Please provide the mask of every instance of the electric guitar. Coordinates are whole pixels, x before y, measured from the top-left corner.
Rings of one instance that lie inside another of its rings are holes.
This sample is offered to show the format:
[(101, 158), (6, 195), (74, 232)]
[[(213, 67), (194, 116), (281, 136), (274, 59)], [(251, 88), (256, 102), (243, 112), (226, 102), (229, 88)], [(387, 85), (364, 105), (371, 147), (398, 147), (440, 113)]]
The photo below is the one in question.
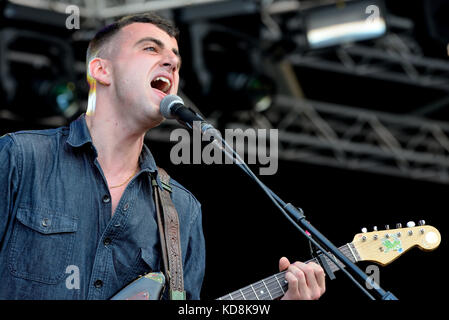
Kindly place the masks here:
[[(430, 251), (436, 249), (439, 245), (441, 241), (441, 236), (438, 230), (432, 226), (424, 225), (402, 228), (390, 229), (386, 230), (360, 233), (355, 235), (353, 241), (339, 248), (340, 251), (350, 260), (355, 263), (361, 261), (369, 261), (374, 262), (382, 266), (389, 264), (411, 248), (416, 246), (425, 251)], [(283, 271), (221, 297), (216, 300), (272, 300), (277, 299), (283, 296), (287, 290), (288, 284), (285, 278), (286, 271)], [(122, 289), (110, 299), (112, 300), (160, 300), (165, 286), (165, 276), (160, 272), (149, 273), (138, 278)], [(334, 257), (333, 260), (337, 262), (338, 266), (333, 262), (324, 254), (320, 254), (317, 258), (311, 259), (305, 263), (314, 262), (320, 264), (324, 260), (330, 270), (334, 272), (345, 266)]]

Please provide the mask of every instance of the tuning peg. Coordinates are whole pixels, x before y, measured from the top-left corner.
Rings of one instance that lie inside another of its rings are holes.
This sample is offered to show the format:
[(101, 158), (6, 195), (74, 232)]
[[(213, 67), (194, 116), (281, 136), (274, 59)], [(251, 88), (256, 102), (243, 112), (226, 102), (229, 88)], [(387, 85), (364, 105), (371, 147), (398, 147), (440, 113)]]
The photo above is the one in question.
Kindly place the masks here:
[(377, 226), (374, 226), (373, 229), (373, 231), (378, 231), (378, 230)]
[(425, 225), (425, 220), (419, 220), (419, 225), (421, 226)]
[(390, 226), (389, 225), (385, 225), (385, 230), (389, 230), (390, 228)]
[(415, 227), (416, 224), (414, 223), (416, 222), (410, 221), (408, 222), (407, 223), (407, 227), (412, 228), (410, 227)]
[(397, 229), (402, 228), (402, 224), (401, 223), (397, 223), (396, 226), (396, 228), (399, 228)]
[(367, 227), (366, 229), (365, 227), (361, 229), (362, 233), (367, 233)]

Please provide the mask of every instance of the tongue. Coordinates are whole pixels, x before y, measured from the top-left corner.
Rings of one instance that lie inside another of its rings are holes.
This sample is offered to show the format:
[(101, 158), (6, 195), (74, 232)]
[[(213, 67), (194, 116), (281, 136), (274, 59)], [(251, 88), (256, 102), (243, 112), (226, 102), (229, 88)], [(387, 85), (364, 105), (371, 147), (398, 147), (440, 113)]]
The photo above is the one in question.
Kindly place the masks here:
[(168, 84), (163, 81), (159, 80), (154, 80), (156, 81), (151, 82), (151, 86), (156, 89), (165, 93), (166, 88), (167, 90)]

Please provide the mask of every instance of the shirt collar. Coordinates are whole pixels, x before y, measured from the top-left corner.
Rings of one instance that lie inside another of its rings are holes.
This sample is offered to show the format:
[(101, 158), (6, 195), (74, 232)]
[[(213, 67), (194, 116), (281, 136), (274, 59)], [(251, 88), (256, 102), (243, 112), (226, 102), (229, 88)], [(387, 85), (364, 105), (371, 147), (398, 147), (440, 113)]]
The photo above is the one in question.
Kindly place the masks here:
[[(67, 143), (73, 147), (80, 147), (86, 144), (90, 143), (95, 151), (96, 152), (95, 146), (93, 144), (92, 138), (86, 123), (85, 114), (83, 114), (75, 120), (70, 124), (70, 131)], [(148, 147), (144, 144), (141, 153), (139, 157), (139, 163), (142, 171), (157, 172), (157, 167), (153, 156), (150, 151)]]
[(67, 140), (67, 143), (73, 147), (80, 147), (90, 142), (93, 146), (92, 140), (85, 118), (85, 114), (83, 114), (75, 120), (70, 124), (69, 136)]
[(142, 151), (139, 157), (139, 163), (142, 170), (146, 169), (150, 172), (157, 172), (157, 166), (155, 162), (154, 158), (149, 149), (144, 143), (143, 146)]

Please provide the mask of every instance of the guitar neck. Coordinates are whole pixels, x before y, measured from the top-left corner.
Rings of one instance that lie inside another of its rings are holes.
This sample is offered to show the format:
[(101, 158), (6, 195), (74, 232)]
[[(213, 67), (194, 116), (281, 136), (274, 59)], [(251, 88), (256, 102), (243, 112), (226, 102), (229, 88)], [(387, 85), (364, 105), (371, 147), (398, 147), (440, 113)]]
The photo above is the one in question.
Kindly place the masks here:
[[(286, 270), (282, 272), (278, 273), (238, 290), (217, 299), (218, 300), (274, 300), (283, 296), (289, 287), (285, 277)], [(353, 262), (356, 262), (360, 260), (357, 252), (352, 243), (349, 243), (339, 248), (339, 249), (347, 258)], [(334, 259), (338, 262), (339, 266), (335, 265), (326, 255), (320, 253), (319, 257), (325, 260), (331, 271), (334, 272), (345, 266), (340, 261), (334, 257)], [(313, 262), (321, 264), (318, 258), (313, 258), (305, 263)]]

